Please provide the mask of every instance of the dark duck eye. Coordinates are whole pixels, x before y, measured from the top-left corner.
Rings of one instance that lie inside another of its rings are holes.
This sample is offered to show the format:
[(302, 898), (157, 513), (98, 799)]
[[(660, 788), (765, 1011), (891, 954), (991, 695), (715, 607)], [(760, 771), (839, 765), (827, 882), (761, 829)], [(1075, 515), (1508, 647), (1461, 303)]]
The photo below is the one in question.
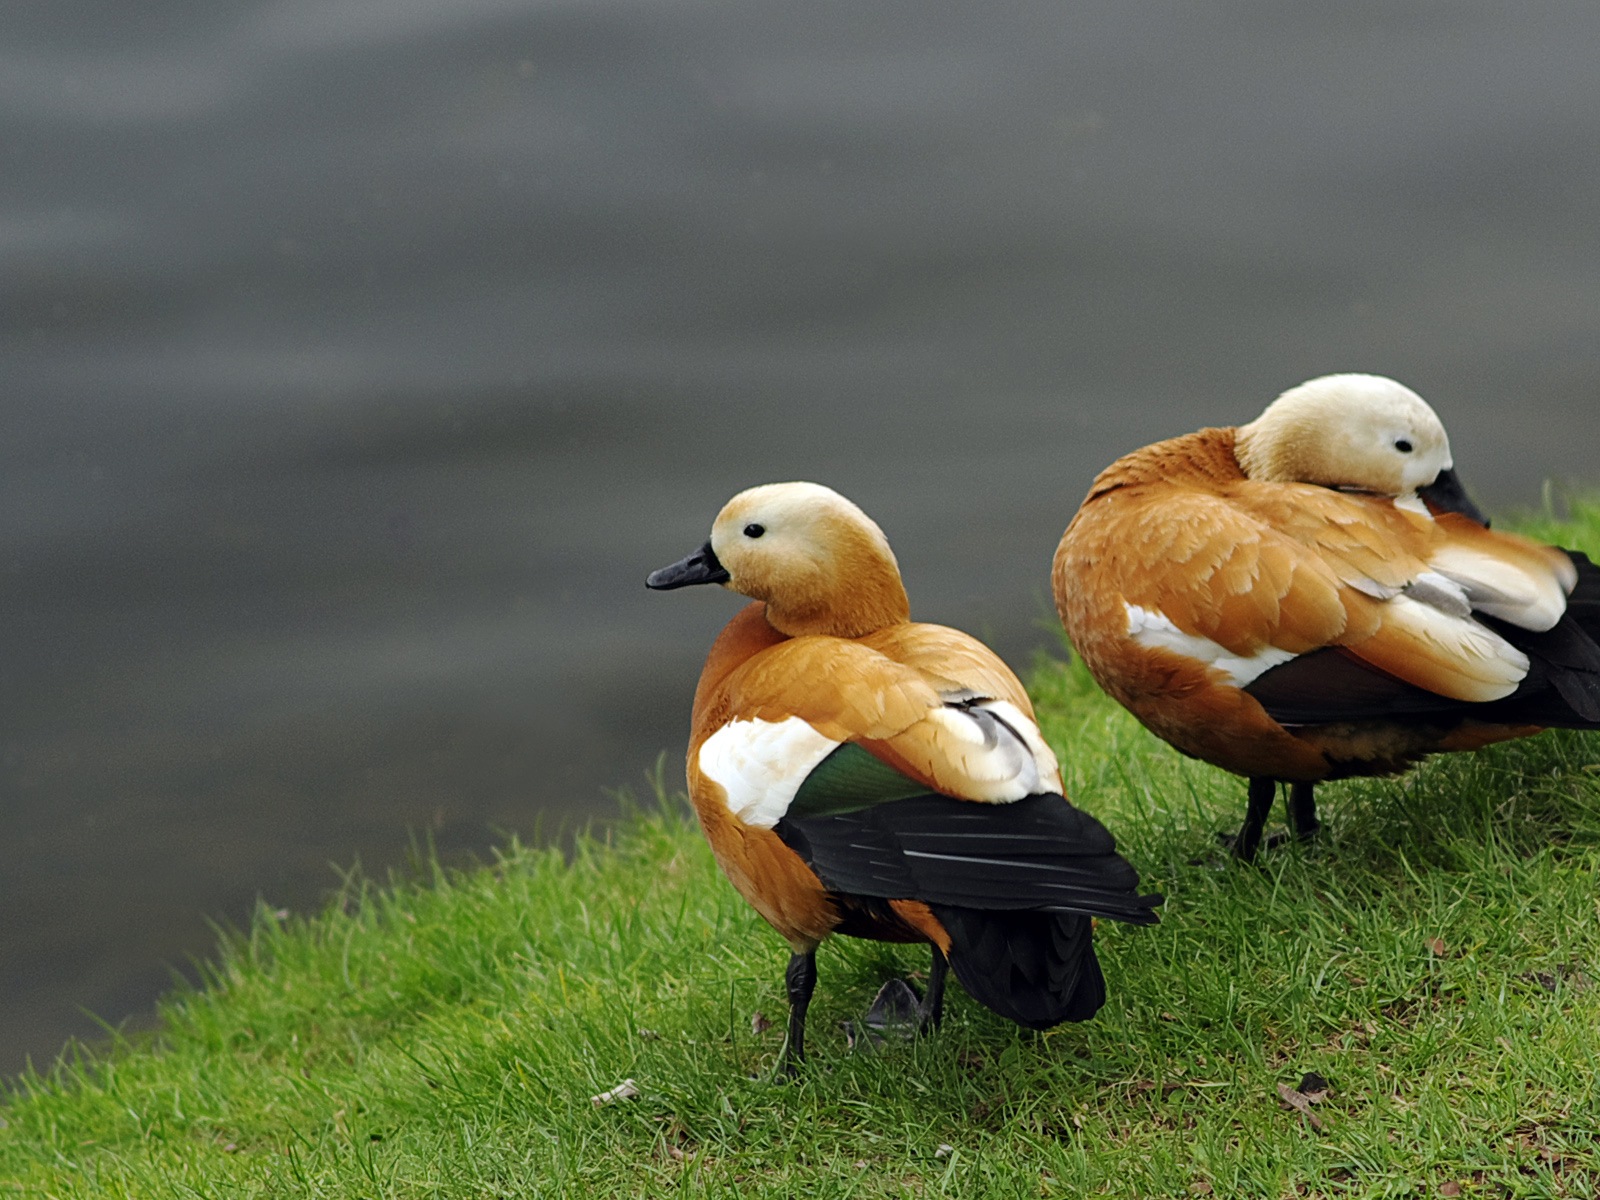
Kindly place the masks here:
[(1413, 452), (1413, 444), (1408, 440), (1403, 438), (1397, 440), (1393, 443), (1396, 450), (1407, 454)]
[(766, 531), (764, 526), (758, 523), (750, 523), (745, 526), (743, 531), (745, 535), (750, 538), (760, 538)]

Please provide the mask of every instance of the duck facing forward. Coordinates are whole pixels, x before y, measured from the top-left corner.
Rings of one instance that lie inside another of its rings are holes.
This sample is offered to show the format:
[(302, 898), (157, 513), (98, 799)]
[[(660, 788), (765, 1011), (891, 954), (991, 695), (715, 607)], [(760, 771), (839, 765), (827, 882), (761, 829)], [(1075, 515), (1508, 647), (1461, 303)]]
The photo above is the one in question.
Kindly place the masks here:
[(1490, 529), (1455, 476), (1448, 438), (1436, 414), (1415, 392), (1387, 378), (1349, 373), (1316, 379), (1285, 392), (1257, 420), (1236, 428), (1211, 428), (1135, 450), (1100, 473), (1059, 544), (1052, 573), (1055, 604), (1068, 635), (1098, 683), (1152, 731), (1185, 753), (1249, 778), (1248, 811), (1234, 850), (1253, 857), (1279, 781), (1288, 781), (1290, 826), (1302, 838), (1317, 830), (1313, 787), (1322, 779), (1395, 773), (1434, 751), (1469, 750), (1552, 726), (1600, 728), (1600, 572), (1584, 556)]
[(928, 942), (934, 950), (926, 997), (901, 982), (886, 985), (868, 1018), (869, 1026), (900, 1017), (921, 1028), (938, 1024), (947, 969), (973, 997), (1000, 1014), (1033, 1029), (1091, 1017), (1105, 1001), (1105, 985), (1092, 945), (1092, 916), (1149, 925), (1161, 897), (1137, 894), (1138, 877), (1101, 824), (1065, 801), (1057, 762), (1038, 731), (1027, 694), (1007, 666), (983, 644), (951, 628), (912, 622), (895, 557), (878, 526), (845, 497), (813, 483), (783, 483), (743, 491), (721, 509), (705, 547), (648, 577), (653, 590), (716, 582), (751, 599), (715, 640), (695, 692), (687, 771), (690, 795), (715, 857), (733, 886), (792, 947), (786, 978), (791, 1010), (782, 1068), (790, 1073), (804, 1057), (805, 1016), (816, 980), (815, 950), (832, 932), (892, 942)]

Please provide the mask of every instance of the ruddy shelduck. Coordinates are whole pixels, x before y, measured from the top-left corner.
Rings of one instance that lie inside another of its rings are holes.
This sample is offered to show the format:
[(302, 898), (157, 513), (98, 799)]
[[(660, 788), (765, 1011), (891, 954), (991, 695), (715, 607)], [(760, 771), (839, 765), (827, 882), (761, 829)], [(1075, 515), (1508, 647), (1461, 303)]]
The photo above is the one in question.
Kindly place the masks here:
[(1395, 773), (1432, 752), (1472, 749), (1553, 726), (1600, 727), (1600, 574), (1584, 556), (1491, 529), (1458, 482), (1445, 429), (1419, 395), (1389, 378), (1346, 373), (1315, 379), (1285, 392), (1254, 422), (1235, 428), (1211, 428), (1135, 450), (1100, 473), (1057, 547), (1053, 572), (1054, 601), (1070, 639), (1099, 684), (1152, 731), (1185, 753), (1248, 778), (1248, 811), (1234, 849), (1243, 858), (1255, 855), (1279, 780), (1289, 783), (1288, 823), (1300, 838), (1318, 830), (1313, 785), (1325, 779)]
[(900, 980), (884, 985), (867, 1024), (902, 1020), (917, 1029), (937, 1025), (949, 968), (974, 999), (1032, 1029), (1091, 1017), (1105, 1001), (1104, 980), (1092, 946), (1092, 916), (1151, 924), (1161, 897), (1137, 893), (1138, 878), (1102, 825), (1064, 799), (1058, 762), (1038, 731), (1029, 699), (1012, 671), (982, 643), (952, 628), (911, 622), (898, 565), (882, 532), (853, 502), (811, 482), (754, 487), (732, 498), (716, 518), (707, 544), (646, 580), (656, 590), (716, 582), (751, 599), (712, 645), (695, 694), (687, 766), (689, 793), (716, 859), (733, 886), (792, 947), (785, 980), (791, 1008), (782, 1068), (789, 1073), (804, 1057), (805, 1014), (816, 982), (815, 951), (832, 932), (893, 942), (930, 942), (933, 962), (924, 998)]

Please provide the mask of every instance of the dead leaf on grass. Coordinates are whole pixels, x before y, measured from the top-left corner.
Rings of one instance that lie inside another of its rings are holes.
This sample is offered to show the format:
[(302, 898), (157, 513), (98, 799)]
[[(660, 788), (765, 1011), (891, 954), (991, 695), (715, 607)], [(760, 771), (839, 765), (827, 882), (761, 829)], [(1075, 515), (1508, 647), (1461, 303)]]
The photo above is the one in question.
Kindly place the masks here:
[(1312, 1109), (1313, 1100), (1306, 1094), (1286, 1084), (1279, 1083), (1276, 1088), (1280, 1101), (1285, 1108), (1300, 1113), (1315, 1131), (1321, 1132), (1325, 1126), (1322, 1120)]
[(636, 1099), (640, 1094), (640, 1090), (632, 1078), (628, 1078), (613, 1089), (590, 1097), (591, 1103), (598, 1108), (618, 1101)]
[(758, 1010), (752, 1013), (750, 1020), (751, 1032), (758, 1035), (772, 1028), (773, 1023), (762, 1011)]
[(1448, 953), (1448, 949), (1446, 944), (1442, 938), (1435, 937), (1428, 940), (1426, 944), (1429, 951), (1433, 956), (1440, 957), (1445, 957)]
[(1438, 1194), (1443, 1197), (1457, 1197), (1461, 1195), (1462, 1191), (1461, 1185), (1454, 1181), (1447, 1181), (1439, 1186), (1438, 1190)]

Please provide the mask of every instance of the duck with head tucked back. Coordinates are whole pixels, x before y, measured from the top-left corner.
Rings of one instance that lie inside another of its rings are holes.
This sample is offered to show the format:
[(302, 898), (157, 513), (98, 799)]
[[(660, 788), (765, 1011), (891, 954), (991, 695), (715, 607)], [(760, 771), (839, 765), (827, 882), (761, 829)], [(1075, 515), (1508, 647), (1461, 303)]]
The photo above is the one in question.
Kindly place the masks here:
[(1249, 779), (1247, 819), (1234, 844), (1242, 858), (1256, 854), (1279, 780), (1287, 782), (1290, 826), (1302, 838), (1317, 832), (1313, 785), (1328, 778), (1395, 773), (1433, 752), (1473, 749), (1549, 727), (1600, 728), (1600, 572), (1584, 556), (1492, 530), (1458, 482), (1445, 429), (1417, 393), (1388, 378), (1348, 373), (1316, 379), (1287, 391), (1249, 425), (1203, 430), (1133, 451), (1100, 474), (1056, 550), (1053, 577), (1056, 606), (1071, 641), (1100, 685), (1155, 733), (1180, 750)]
[(920, 998), (901, 980), (885, 985), (867, 1018), (869, 1028), (896, 1022), (932, 1028), (940, 1018), (947, 969), (980, 1003), (1032, 1029), (1091, 1017), (1105, 1001), (1104, 980), (1092, 946), (1092, 916), (1149, 925), (1161, 897), (1137, 894), (1138, 878), (1102, 825), (1064, 800), (1057, 761), (1037, 730), (1028, 696), (1009, 668), (983, 644), (951, 628), (912, 622), (896, 561), (879, 527), (845, 497), (813, 483), (783, 483), (753, 488), (732, 498), (717, 517), (706, 545), (646, 581), (655, 590), (715, 582), (752, 599), (715, 640), (695, 692), (687, 770), (690, 795), (715, 856), (732, 885), (792, 947), (786, 978), (791, 1010), (782, 1068), (790, 1073), (804, 1057), (805, 1016), (816, 980), (815, 949), (830, 933), (933, 945), (927, 994)]

